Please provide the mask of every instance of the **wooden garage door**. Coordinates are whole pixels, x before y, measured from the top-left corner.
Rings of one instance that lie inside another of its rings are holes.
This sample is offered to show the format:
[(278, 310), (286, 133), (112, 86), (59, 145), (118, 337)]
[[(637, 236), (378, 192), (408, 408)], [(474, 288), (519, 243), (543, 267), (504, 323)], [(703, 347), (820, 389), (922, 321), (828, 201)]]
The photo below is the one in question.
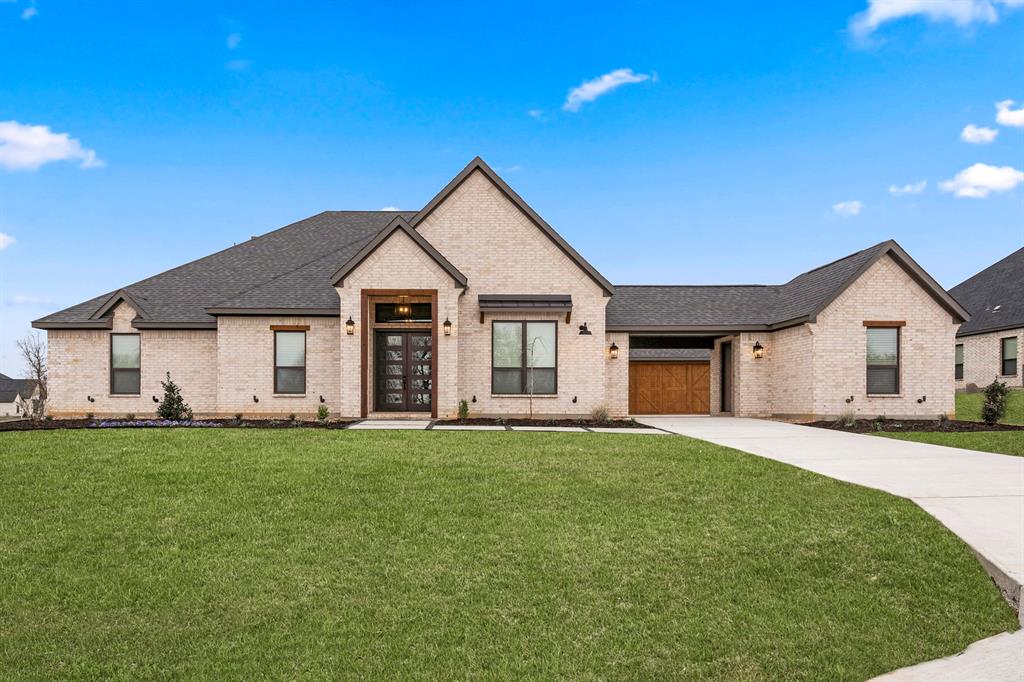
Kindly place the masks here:
[(708, 414), (710, 409), (710, 363), (629, 363), (629, 408), (631, 414)]

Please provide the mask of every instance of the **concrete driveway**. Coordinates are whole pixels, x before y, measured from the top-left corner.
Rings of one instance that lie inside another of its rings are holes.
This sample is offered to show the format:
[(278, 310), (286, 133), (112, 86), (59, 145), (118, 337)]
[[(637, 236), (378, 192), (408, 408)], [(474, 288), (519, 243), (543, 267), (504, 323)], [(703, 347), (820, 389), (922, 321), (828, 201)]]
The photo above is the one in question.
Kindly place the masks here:
[(961, 538), (974, 550), (1006, 595), (1019, 604), (1024, 573), (1024, 458), (834, 431), (757, 419), (700, 417), (642, 417), (641, 422), (668, 431), (708, 441), (786, 463), (844, 481), (878, 489), (913, 500)]

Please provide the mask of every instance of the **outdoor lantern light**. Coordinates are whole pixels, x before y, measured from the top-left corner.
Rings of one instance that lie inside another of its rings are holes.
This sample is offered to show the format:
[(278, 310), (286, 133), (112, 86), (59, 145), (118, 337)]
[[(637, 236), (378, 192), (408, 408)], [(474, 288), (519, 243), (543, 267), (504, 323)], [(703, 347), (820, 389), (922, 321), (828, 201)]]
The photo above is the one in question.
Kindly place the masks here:
[(350, 316), (345, 323), (346, 335), (353, 335), (355, 330), (355, 323), (350, 314)]
[(614, 342), (610, 345), (609, 350), (611, 359), (616, 359), (618, 356), (619, 347)]
[(399, 301), (396, 305), (395, 311), (398, 316), (403, 317), (409, 317), (411, 313), (411, 306), (409, 305), (405, 296), (400, 296)]
[(443, 324), (443, 332), (445, 336), (450, 336), (452, 329), (452, 324), (450, 320), (446, 316), (446, 319)]
[(590, 331), (586, 322), (579, 326), (579, 335), (585, 335), (587, 336), (592, 335), (592, 332)]
[(753, 348), (753, 357), (756, 359), (760, 359), (764, 357), (764, 348), (759, 341), (755, 341)]

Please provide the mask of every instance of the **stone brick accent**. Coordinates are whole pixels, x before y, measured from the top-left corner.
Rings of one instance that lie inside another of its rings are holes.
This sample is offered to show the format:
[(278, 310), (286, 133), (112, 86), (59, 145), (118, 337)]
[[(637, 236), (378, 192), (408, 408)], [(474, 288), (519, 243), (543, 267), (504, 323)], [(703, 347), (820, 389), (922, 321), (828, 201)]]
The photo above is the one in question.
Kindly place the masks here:
[[(558, 396), (534, 398), (534, 415), (589, 415), (596, 407), (609, 403), (605, 394), (607, 359), (605, 343), (605, 307), (608, 301), (601, 288), (500, 191), (484, 174), (478, 171), (472, 174), (418, 226), (418, 231), (468, 278), (469, 286), (458, 305), (458, 398), (478, 400), (470, 404), (471, 412), (480, 415), (527, 415), (529, 398), (491, 395), (491, 321), (498, 319), (558, 319)], [(480, 294), (556, 294), (571, 294), (574, 306), (571, 322), (566, 324), (564, 314), (488, 314), (482, 325), (476, 297)], [(586, 321), (593, 335), (579, 336), (578, 325)]]
[[(994, 380), (1005, 382), (1009, 386), (1018, 388), (1024, 386), (1022, 382), (1022, 361), (1024, 350), (1024, 329), (1020, 328), (957, 338), (954, 343), (964, 345), (964, 379), (955, 382), (957, 390), (965, 390), (968, 383), (973, 383), (982, 388)], [(1001, 339), (1015, 336), (1018, 340), (1018, 362), (1015, 374), (1010, 376), (1002, 376)], [(952, 375), (953, 360), (950, 361), (950, 371)]]
[[(122, 416), (131, 412), (140, 417), (151, 417), (155, 412), (156, 406), (151, 397), (161, 398), (163, 393), (160, 383), (168, 370), (195, 414), (209, 414), (216, 411), (217, 395), (217, 332), (213, 330), (135, 330), (130, 323), (138, 314), (129, 304), (122, 302), (113, 310), (112, 330), (49, 330), (47, 334), (50, 388), (48, 412), (56, 417), (70, 417), (93, 413), (97, 416)], [(141, 390), (138, 396), (110, 395), (110, 333), (139, 333), (141, 356)], [(96, 401), (91, 403), (86, 398), (91, 396)]]

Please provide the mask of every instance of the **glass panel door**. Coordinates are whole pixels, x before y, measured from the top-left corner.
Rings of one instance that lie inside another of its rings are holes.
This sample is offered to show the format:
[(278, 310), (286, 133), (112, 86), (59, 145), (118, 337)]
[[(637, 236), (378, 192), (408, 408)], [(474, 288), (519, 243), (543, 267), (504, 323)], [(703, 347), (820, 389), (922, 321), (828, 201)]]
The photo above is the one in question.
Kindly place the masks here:
[(375, 335), (375, 410), (380, 411), (431, 411), (432, 405), (433, 359), (432, 336), (430, 332), (382, 331)]

